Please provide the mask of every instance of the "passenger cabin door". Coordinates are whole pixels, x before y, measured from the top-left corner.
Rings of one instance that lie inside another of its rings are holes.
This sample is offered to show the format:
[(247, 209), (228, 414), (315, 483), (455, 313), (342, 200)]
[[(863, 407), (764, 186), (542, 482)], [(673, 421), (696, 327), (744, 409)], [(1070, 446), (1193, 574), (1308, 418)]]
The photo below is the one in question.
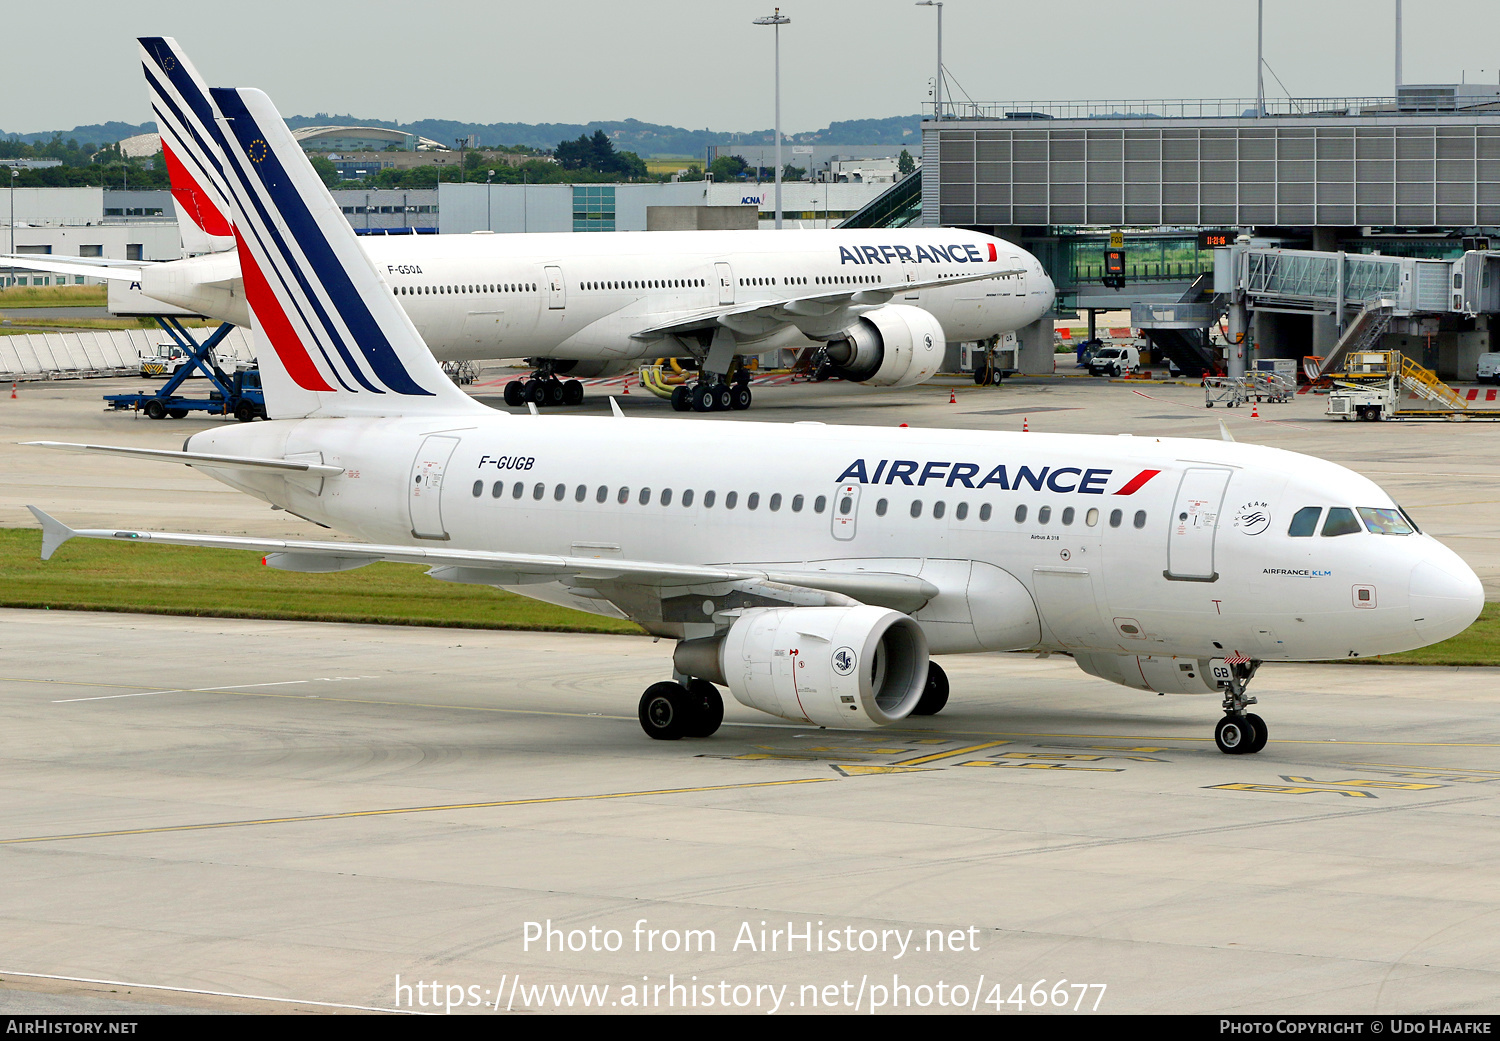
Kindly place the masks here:
[(441, 496), (445, 469), (459, 442), (457, 437), (432, 435), (425, 438), (414, 460), (408, 484), (412, 536), (420, 539), (449, 540), (441, 515)]
[(566, 287), (560, 267), (554, 266), (546, 266), (543, 271), (548, 287), (549, 309), (564, 309), (566, 305)]
[(731, 267), (728, 263), (719, 262), (714, 265), (718, 284), (718, 301), (720, 305), (733, 304), (735, 300), (734, 287), (734, 279)]
[(838, 489), (834, 499), (832, 514), (832, 533), (834, 538), (841, 541), (848, 541), (853, 539), (856, 533), (856, 528), (861, 485), (857, 484), (843, 484)]
[(1214, 556), (1216, 532), (1224, 494), (1231, 475), (1230, 469), (1194, 467), (1186, 470), (1179, 486), (1170, 519), (1167, 565), (1164, 575), (1170, 580), (1211, 582), (1217, 579)]

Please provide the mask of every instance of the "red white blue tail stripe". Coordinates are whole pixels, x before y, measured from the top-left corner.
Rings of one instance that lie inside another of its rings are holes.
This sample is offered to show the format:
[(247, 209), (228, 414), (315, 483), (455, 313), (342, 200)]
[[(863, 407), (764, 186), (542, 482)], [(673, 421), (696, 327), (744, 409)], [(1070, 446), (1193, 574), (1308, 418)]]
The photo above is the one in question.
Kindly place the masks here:
[(411, 408), (380, 401), (381, 397), (441, 398), (422, 411), (443, 412), (462, 401), (462, 409), (481, 408), (444, 377), (406, 315), (358, 243), (347, 222), (266, 95), (254, 89), (213, 89), (209, 95), (220, 117), (224, 177), (247, 298), (257, 328), (298, 390), (342, 399), (334, 413), (326, 400), (304, 414), (411, 414)]
[[(223, 180), (221, 148), (216, 116), (205, 82), (172, 38), (144, 37), (139, 39), (143, 66), (174, 199), (180, 217), (186, 252), (220, 252), (234, 247)], [(195, 227), (201, 236), (192, 235)]]

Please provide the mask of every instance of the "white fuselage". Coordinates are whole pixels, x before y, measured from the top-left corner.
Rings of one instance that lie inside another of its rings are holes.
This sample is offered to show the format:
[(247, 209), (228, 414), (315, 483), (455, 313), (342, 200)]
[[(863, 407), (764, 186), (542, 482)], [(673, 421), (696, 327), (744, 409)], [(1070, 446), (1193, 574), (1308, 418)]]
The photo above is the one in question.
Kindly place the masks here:
[[(685, 430), (680, 421), (500, 415), (457, 418), (293, 420), (206, 431), (190, 438), (189, 450), (310, 460), (345, 468), (345, 474), (324, 480), (214, 471), (214, 476), (306, 518), (373, 542), (700, 564), (741, 564), (918, 575), (942, 591), (915, 615), (936, 653), (1039, 647), (1087, 654), (1305, 660), (1389, 653), (1435, 642), (1466, 628), (1483, 602), (1477, 577), (1454, 553), (1424, 534), (1289, 535), (1291, 517), (1308, 507), (1397, 511), (1396, 503), (1372, 481), (1334, 464), (1276, 449), (1215, 441), (731, 422)], [(587, 591), (548, 582), (515, 587), (516, 592), (597, 613), (620, 613)], [(413, 496), (416, 473), (439, 478), (441, 498)], [(995, 623), (1035, 608), (1034, 637), (1017, 637), (1027, 626)], [(694, 630), (660, 626), (661, 635), (692, 636)], [(749, 451), (760, 465), (740, 465)]]
[[(617, 362), (693, 353), (672, 338), (636, 336), (642, 330), (726, 305), (748, 305), (843, 291), (892, 291), (908, 281), (1022, 269), (1026, 273), (895, 294), (890, 303), (918, 306), (938, 319), (947, 342), (972, 342), (1029, 325), (1051, 309), (1055, 288), (1035, 257), (1010, 242), (975, 232), (950, 229), (902, 229), (885, 231), (749, 231), (364, 237), (362, 246), (438, 360), (541, 357)], [(143, 273), (142, 289), (148, 295), (239, 324), (249, 323), (240, 283), (221, 279), (235, 266), (231, 255), (220, 254), (149, 267)], [(732, 327), (742, 354), (811, 343), (793, 320), (748, 320)]]

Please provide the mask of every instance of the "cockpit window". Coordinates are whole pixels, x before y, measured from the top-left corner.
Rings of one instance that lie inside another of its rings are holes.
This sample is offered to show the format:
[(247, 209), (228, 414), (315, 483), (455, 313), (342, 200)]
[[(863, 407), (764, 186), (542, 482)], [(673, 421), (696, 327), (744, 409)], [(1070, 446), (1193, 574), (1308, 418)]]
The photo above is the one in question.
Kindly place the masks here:
[(1413, 532), (1420, 534), (1421, 530), (1413, 518), (1405, 509), (1398, 506), (1398, 510)]
[(1322, 507), (1310, 506), (1299, 509), (1292, 519), (1288, 532), (1289, 537), (1310, 537), (1314, 535), (1317, 529), (1317, 524), (1322, 512)]
[(1329, 511), (1322, 530), (1322, 537), (1334, 537), (1360, 532), (1362, 527), (1353, 510), (1343, 507), (1331, 507)]
[(1361, 507), (1358, 511), (1368, 531), (1375, 534), (1406, 535), (1413, 533), (1413, 529), (1403, 518), (1399, 510), (1393, 509)]

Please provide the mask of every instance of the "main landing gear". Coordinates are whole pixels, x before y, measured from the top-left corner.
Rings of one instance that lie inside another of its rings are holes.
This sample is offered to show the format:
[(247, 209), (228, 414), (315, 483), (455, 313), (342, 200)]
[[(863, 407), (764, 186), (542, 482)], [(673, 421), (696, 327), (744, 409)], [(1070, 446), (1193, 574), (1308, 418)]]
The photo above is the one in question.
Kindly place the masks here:
[(1256, 754), (1265, 747), (1268, 739), (1268, 726), (1259, 715), (1244, 711), (1258, 700), (1245, 694), (1245, 683), (1253, 673), (1252, 668), (1242, 677), (1237, 666), (1230, 666), (1230, 676), (1223, 706), (1226, 714), (1215, 727), (1215, 741), (1220, 751), (1226, 754)]
[(685, 685), (671, 680), (654, 684), (643, 693), (638, 706), (638, 717), (645, 734), (656, 740), (674, 740), (686, 737), (708, 737), (717, 731), (723, 720), (723, 701), (715, 685), (703, 679), (689, 679)]
[(561, 380), (554, 375), (546, 374), (523, 380), (514, 380), (506, 384), (504, 391), (504, 402), (510, 406), (519, 406), (529, 402), (541, 406), (578, 405), (584, 401), (584, 387), (577, 379)]
[(707, 373), (697, 383), (679, 385), (673, 391), (671, 401), (673, 409), (680, 412), (693, 411), (701, 412), (745, 410), (751, 406), (752, 400), (748, 370), (741, 369), (736, 372), (733, 381), (726, 382)]
[(926, 684), (917, 704), (911, 711), (911, 715), (918, 716), (935, 715), (945, 707), (949, 697), (949, 682), (944, 670), (934, 662), (929, 661)]

